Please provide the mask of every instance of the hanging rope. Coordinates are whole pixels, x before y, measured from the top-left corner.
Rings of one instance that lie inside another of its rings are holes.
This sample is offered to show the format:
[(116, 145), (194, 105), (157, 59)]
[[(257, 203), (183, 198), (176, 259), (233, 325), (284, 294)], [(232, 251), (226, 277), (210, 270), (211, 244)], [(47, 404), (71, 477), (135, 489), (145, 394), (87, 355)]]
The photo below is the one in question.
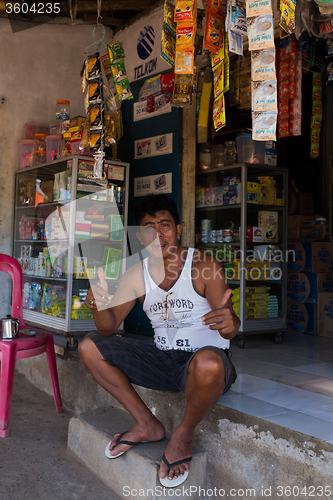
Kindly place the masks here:
[(101, 16), (101, 12), (102, 0), (97, 0), (97, 17), (100, 18)]

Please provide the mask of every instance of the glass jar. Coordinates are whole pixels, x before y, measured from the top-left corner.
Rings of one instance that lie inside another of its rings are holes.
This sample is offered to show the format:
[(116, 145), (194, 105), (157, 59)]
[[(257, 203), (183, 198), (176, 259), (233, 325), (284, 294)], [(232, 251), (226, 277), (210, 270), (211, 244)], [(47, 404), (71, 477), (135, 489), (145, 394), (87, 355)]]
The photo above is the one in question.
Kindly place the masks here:
[(46, 151), (44, 150), (35, 150), (34, 155), (34, 165), (39, 165), (46, 162)]
[(117, 186), (116, 189), (116, 201), (118, 204), (122, 204), (123, 202), (123, 191), (121, 186)]
[(231, 165), (235, 163), (236, 163), (237, 154), (235, 141), (226, 141), (225, 144), (225, 150), (224, 157), (225, 165)]
[(40, 133), (36, 133), (35, 136), (36, 146), (36, 150), (39, 150), (46, 151), (46, 142), (45, 138), (47, 137), (47, 134)]
[(211, 168), (211, 144), (209, 143), (204, 143), (200, 145), (199, 154), (199, 162), (198, 169), (201, 170), (207, 170)]
[(223, 144), (218, 144), (213, 146), (211, 153), (212, 157), (212, 168), (220, 168), (224, 166), (225, 159), (224, 158), (225, 149)]
[(65, 120), (69, 120), (70, 118), (70, 101), (64, 100), (58, 100), (56, 104), (56, 119)]
[(115, 188), (117, 187), (113, 184), (109, 184), (108, 186), (107, 193), (107, 201), (111, 202), (115, 202), (116, 200), (116, 193)]

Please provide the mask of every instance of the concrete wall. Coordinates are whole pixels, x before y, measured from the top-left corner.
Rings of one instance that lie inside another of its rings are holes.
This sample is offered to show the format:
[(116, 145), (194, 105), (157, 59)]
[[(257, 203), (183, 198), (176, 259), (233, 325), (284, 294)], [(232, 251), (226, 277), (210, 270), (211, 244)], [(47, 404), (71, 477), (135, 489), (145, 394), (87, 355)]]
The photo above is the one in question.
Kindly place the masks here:
[[(56, 19), (54, 23), (42, 24), (13, 34), (9, 20), (0, 18), (0, 149), (0, 253), (11, 254), (12, 250), (14, 211), (14, 173), (19, 167), (19, 140), (23, 139), (23, 128), (25, 123), (35, 123), (48, 125), (50, 120), (55, 118), (55, 106), (58, 99), (71, 100), (71, 116), (84, 115), (83, 96), (81, 92), (80, 70), (84, 59), (83, 50), (92, 43), (93, 26), (82, 24), (69, 26), (70, 19)], [(0, 288), (2, 292), (0, 306), (0, 318), (10, 313), (10, 280), (0, 272)], [(106, 42), (111, 38), (112, 32), (106, 28)], [(96, 40), (100, 34), (96, 29)]]

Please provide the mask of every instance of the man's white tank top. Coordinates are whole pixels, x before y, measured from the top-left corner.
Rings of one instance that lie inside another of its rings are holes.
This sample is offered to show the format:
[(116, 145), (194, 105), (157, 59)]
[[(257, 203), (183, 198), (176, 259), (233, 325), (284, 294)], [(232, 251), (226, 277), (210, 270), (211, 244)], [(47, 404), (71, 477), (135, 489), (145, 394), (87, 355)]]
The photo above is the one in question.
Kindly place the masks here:
[(199, 294), (194, 288), (192, 280), (192, 262), (195, 248), (189, 248), (187, 254), (185, 263), (177, 280), (170, 289), (166, 291), (158, 286), (149, 273), (148, 264), (149, 257), (143, 261), (143, 270), (145, 285), (145, 299), (143, 305), (143, 309), (146, 313), (154, 330), (154, 340), (157, 347), (162, 350), (168, 350), (173, 349), (193, 352), (202, 347), (210, 345), (225, 349), (229, 347), (230, 341), (222, 337), (217, 330), (210, 330), (207, 325), (202, 324), (202, 316), (211, 310), (207, 299)]

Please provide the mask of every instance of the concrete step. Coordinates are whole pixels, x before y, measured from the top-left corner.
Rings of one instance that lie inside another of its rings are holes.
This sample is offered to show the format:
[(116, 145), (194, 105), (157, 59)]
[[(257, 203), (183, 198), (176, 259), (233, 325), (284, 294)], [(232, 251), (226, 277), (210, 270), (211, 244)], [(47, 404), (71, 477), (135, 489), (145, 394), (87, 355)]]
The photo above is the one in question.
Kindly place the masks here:
[[(92, 471), (114, 492), (123, 498), (142, 497), (151, 500), (169, 496), (168, 491), (163, 492), (163, 488), (158, 479), (158, 472), (162, 456), (167, 445), (167, 438), (159, 442), (149, 443), (134, 447), (122, 456), (116, 459), (109, 459), (105, 456), (104, 451), (106, 446), (115, 433), (129, 430), (135, 422), (126, 411), (113, 407), (97, 409), (83, 413), (71, 419), (69, 424), (68, 441), (68, 450)], [(206, 468), (206, 453), (195, 447), (188, 478), (174, 493), (178, 499), (189, 498), (189, 493), (199, 491), (199, 487), (205, 488)]]

